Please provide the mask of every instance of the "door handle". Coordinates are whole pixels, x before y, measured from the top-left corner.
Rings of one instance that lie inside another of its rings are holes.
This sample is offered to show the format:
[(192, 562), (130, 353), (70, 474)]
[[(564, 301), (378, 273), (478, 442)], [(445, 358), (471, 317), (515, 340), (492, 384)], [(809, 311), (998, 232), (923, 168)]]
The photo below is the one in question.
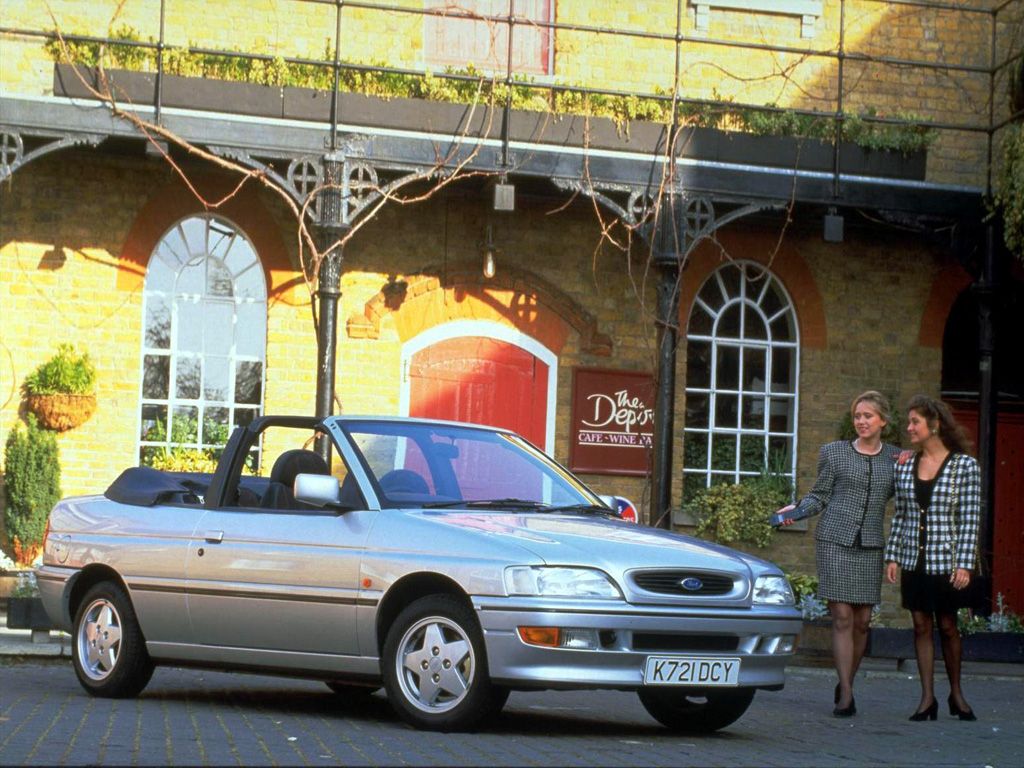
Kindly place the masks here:
[(207, 531), (204, 535), (205, 541), (211, 543), (221, 543), (223, 539), (223, 531)]

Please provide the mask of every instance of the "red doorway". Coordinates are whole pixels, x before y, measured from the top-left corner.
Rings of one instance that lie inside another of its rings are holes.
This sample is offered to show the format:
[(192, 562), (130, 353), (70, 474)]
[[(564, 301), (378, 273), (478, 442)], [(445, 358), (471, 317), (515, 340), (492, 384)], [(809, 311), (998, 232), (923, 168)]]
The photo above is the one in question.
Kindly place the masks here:
[(522, 435), (539, 448), (546, 448), (549, 368), (547, 364), (526, 350), (512, 343), (479, 336), (461, 336), (440, 341), (415, 353), (409, 363), (409, 416), (455, 420), (508, 428)]
[[(995, 458), (995, 487), (992, 501), (995, 511), (995, 520), (993, 540), (992, 596), (993, 602), (997, 594), (1002, 593), (1008, 607), (1018, 613), (1024, 612), (1024, 413), (999, 412), (997, 416)], [(977, 446), (978, 412), (977, 403), (959, 401), (951, 404), (955, 418), (967, 431)]]

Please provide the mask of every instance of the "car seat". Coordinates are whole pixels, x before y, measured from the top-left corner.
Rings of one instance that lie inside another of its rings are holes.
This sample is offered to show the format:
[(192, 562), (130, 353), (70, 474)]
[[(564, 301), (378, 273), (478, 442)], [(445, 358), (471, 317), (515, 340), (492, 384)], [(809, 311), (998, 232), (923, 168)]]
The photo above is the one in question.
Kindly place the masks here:
[(270, 509), (315, 509), (315, 507), (296, 501), (293, 494), (294, 481), (298, 474), (311, 474), (330, 475), (329, 469), (323, 458), (313, 451), (302, 449), (294, 449), (282, 453), (275, 462), (270, 475), (270, 482), (259, 506)]

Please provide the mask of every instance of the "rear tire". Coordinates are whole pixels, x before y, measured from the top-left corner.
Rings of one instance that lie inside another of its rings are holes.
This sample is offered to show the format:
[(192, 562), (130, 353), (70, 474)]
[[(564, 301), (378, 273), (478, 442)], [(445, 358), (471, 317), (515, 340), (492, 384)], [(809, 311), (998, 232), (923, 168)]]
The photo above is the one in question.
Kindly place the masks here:
[(382, 657), (382, 673), (389, 700), (397, 715), (419, 729), (445, 731), (468, 730), (495, 711), (495, 704), (505, 704), (500, 690), (496, 693), (489, 678), (484, 642), (475, 615), (463, 602), (450, 595), (433, 595), (416, 600), (402, 611), (388, 631)]
[(727, 689), (692, 689), (644, 688), (637, 691), (640, 701), (649, 714), (666, 727), (680, 733), (711, 733), (732, 724), (746, 712), (754, 697), (755, 688)]
[(146, 650), (145, 642), (129, 597), (122, 586), (114, 582), (103, 581), (89, 589), (76, 612), (72, 653), (74, 668), (80, 683), (87, 692), (95, 696), (113, 698), (133, 698), (144, 689), (152, 675), (154, 666)]

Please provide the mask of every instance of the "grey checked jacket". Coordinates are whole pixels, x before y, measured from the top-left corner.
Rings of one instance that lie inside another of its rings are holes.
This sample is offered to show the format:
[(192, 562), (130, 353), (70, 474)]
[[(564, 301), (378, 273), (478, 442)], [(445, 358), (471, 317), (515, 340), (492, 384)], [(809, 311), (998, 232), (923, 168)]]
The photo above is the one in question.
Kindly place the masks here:
[(819, 454), (817, 478), (812, 488), (799, 504), (813, 515), (822, 514), (815, 533), (815, 539), (853, 547), (859, 541), (860, 546), (881, 549), (885, 544), (883, 521), (886, 504), (894, 494), (893, 467), (901, 449), (885, 443), (878, 454), (871, 456), (857, 452), (853, 447), (852, 441), (842, 440), (823, 445)]
[[(981, 517), (981, 490), (979, 465), (975, 459), (964, 454), (953, 454), (936, 481), (927, 513), (927, 538), (924, 552), (926, 572), (930, 574), (950, 574), (957, 568), (974, 570), (976, 566), (978, 537)], [(917, 463), (916, 459), (896, 467), (896, 509), (884, 557), (886, 561), (895, 562), (903, 569), (912, 570), (917, 567), (919, 540), (919, 530), (924, 512), (916, 500), (914, 481)]]

